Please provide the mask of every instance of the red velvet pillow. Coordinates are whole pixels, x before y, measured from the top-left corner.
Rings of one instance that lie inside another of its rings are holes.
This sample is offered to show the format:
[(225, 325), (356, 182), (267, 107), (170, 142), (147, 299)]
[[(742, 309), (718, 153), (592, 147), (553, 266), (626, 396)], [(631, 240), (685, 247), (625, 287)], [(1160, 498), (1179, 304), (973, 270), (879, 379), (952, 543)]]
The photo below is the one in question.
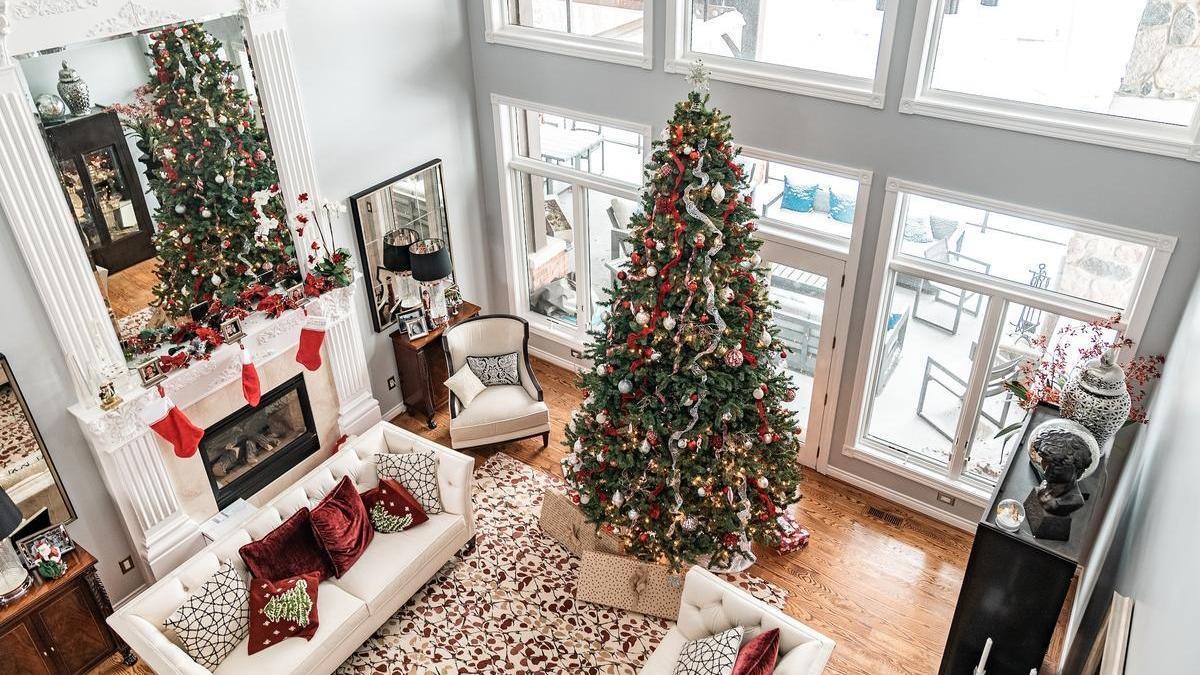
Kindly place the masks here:
[(381, 478), (379, 486), (361, 494), (361, 496), (371, 522), (377, 532), (384, 533), (393, 533), (409, 529), (427, 521), (428, 517), (418, 500), (400, 483), (390, 478)]
[(761, 633), (745, 643), (739, 651), (732, 675), (771, 675), (775, 668), (778, 656), (780, 636), (778, 627)]
[(254, 578), (273, 580), (281, 580), (315, 571), (319, 572), (321, 580), (333, 576), (334, 570), (313, 532), (309, 508), (303, 507), (279, 526), (259, 540), (247, 544), (239, 549), (239, 553)]
[(361, 556), (373, 538), (374, 532), (364, 504), (349, 476), (345, 476), (321, 501), (312, 511), (311, 518), (313, 532), (333, 565), (335, 576), (341, 578)]
[(254, 654), (291, 637), (301, 637), (310, 641), (318, 630), (317, 595), (321, 579), (319, 573), (313, 572), (280, 581), (271, 581), (255, 578), (250, 581), (248, 654)]

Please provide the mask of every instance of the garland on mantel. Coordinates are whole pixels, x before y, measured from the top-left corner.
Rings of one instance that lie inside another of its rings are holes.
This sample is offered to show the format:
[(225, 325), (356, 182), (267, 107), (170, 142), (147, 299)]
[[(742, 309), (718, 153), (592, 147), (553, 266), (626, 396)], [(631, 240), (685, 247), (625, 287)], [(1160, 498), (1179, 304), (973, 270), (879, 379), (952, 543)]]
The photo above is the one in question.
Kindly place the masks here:
[[(305, 302), (289, 296), (283, 290), (256, 283), (241, 292), (232, 306), (226, 306), (216, 298), (208, 304), (202, 317), (167, 326), (144, 329), (121, 343), (126, 358), (152, 353), (166, 346), (168, 350), (157, 359), (164, 374), (185, 368), (194, 361), (206, 361), (225, 341), (218, 329), (221, 324), (232, 319), (243, 320), (254, 314), (262, 314), (272, 319), (279, 318), (284, 312), (301, 307)], [(304, 228), (312, 224), (317, 230), (322, 242), (313, 242), (307, 260), (311, 271), (305, 277), (303, 284), (304, 298), (316, 298), (334, 290), (348, 286), (353, 280), (352, 257), (348, 250), (326, 242), (324, 230), (314, 209), (295, 215), (297, 236), (303, 236)], [(320, 204), (332, 221), (332, 214), (343, 210), (337, 203), (326, 201)], [(301, 193), (296, 200), (302, 205), (307, 205), (311, 199), (307, 193)]]

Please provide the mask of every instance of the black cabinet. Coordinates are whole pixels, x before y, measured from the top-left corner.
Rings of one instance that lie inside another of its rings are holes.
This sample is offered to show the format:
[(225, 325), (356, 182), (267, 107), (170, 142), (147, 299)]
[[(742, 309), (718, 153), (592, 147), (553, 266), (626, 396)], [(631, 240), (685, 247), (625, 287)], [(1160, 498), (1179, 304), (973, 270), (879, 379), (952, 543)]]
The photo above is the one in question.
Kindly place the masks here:
[(105, 111), (78, 117), (45, 129), (68, 204), (92, 261), (112, 274), (156, 256), (152, 241), (153, 225), (135, 163), (118, 117), (114, 112)]
[(1094, 473), (1081, 482), (1086, 504), (1072, 515), (1070, 538), (1065, 542), (1034, 538), (1026, 520), (1017, 532), (1008, 532), (995, 524), (995, 504), (1010, 498), (1022, 503), (1039, 480), (1024, 451), (1030, 430), (1044, 421), (1058, 417), (1058, 409), (1042, 405), (1032, 410), (1023, 427), (1011, 441), (1018, 444), (976, 530), (975, 537), (939, 671), (940, 675), (969, 675), (978, 664), (987, 638), (993, 639), (993, 647), (986, 668), (988, 675), (1029, 675), (1031, 669), (1040, 669), (1048, 650), (1073, 579), (1095, 534), (1106, 499), (1107, 463), (1103, 460)]

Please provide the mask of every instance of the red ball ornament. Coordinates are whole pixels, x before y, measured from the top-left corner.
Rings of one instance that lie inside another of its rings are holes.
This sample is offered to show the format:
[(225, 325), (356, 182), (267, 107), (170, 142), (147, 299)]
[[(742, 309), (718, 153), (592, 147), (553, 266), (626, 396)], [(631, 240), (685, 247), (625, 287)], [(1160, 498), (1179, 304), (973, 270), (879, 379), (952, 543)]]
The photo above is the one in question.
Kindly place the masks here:
[(737, 546), (739, 539), (736, 533), (728, 533), (724, 535), (723, 542), (725, 546), (729, 548), (733, 548)]
[(623, 300), (622, 305), (625, 309), (629, 309), (631, 306), (631, 304), (629, 300)]
[(727, 366), (733, 368), (741, 366), (744, 361), (744, 353), (739, 349), (735, 348), (728, 351), (725, 355), (724, 360)]
[(686, 285), (687, 290), (691, 293), (695, 293), (698, 288), (698, 283), (693, 280), (689, 280)]
[(618, 280), (624, 281), (627, 277), (627, 273), (624, 271), (619, 271), (617, 275)]
[(697, 442), (694, 440), (689, 440), (687, 444), (687, 448), (690, 450), (695, 450), (697, 447)]
[(649, 538), (649, 534), (646, 532), (642, 532), (639, 536), (639, 540), (640, 542), (645, 543)]
[(753, 201), (753, 200), (752, 196), (748, 195), (744, 198), (744, 202), (748, 205), (752, 205)]
[(646, 440), (653, 446), (657, 446), (660, 441), (659, 437), (655, 431), (652, 430), (647, 432), (646, 436)]
[(702, 314), (699, 319), (701, 323), (708, 323), (710, 319), (708, 315), (706, 314)]
[(642, 352), (643, 357), (647, 359), (652, 358), (654, 353), (654, 349), (650, 347), (645, 347)]
[(693, 403), (698, 401), (699, 398), (698, 393), (692, 393), (689, 398)]
[(698, 161), (700, 156), (698, 151), (693, 150), (689, 155), (689, 159), (693, 161)]
[(748, 222), (745, 226), (746, 230), (751, 232), (755, 231), (756, 227), (755, 223), (753, 222)]
[(656, 243), (652, 238), (648, 237), (644, 240), (644, 244), (647, 249), (652, 249), (656, 248)]

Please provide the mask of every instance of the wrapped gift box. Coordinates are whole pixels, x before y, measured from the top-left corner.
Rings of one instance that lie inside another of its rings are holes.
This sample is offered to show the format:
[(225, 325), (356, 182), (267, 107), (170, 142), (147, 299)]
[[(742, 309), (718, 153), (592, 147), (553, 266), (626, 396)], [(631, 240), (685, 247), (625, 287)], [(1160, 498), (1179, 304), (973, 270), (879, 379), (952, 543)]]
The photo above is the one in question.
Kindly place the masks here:
[(624, 552), (624, 546), (619, 538), (609, 533), (597, 530), (596, 526), (586, 521), (582, 513), (569, 497), (555, 490), (547, 490), (544, 495), (539, 521), (541, 529), (568, 549), (574, 556), (579, 557), (586, 551), (597, 551), (619, 555)]
[(582, 557), (582, 566), (576, 593), (576, 600), (594, 603), (677, 621), (680, 608), (683, 585), (683, 574), (671, 573), (666, 566), (643, 562), (631, 557), (591, 551), (585, 551)]

